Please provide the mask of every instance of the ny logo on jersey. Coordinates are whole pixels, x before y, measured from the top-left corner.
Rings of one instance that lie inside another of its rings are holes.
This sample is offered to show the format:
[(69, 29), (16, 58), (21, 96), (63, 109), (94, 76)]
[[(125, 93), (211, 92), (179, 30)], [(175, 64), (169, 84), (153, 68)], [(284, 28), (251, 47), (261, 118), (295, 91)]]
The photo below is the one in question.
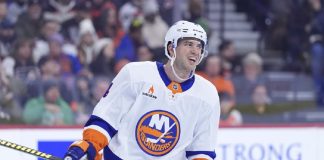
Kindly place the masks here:
[(147, 113), (143, 115), (137, 124), (136, 131), (135, 133), (137, 142), (140, 147), (144, 152), (154, 156), (162, 156), (170, 152), (174, 148), (177, 143), (179, 139), (180, 133), (180, 125), (178, 119), (174, 115), (170, 113), (165, 111), (158, 110), (156, 111), (152, 111)]

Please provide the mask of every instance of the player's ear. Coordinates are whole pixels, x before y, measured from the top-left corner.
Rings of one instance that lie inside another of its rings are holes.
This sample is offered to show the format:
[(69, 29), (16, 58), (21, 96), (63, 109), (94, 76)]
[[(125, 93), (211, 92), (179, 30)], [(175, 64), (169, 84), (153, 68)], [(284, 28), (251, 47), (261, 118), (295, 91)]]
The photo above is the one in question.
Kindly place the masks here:
[(173, 45), (172, 42), (168, 42), (170, 43), (167, 45), (168, 52), (171, 57), (173, 57), (174, 53), (173, 49)]

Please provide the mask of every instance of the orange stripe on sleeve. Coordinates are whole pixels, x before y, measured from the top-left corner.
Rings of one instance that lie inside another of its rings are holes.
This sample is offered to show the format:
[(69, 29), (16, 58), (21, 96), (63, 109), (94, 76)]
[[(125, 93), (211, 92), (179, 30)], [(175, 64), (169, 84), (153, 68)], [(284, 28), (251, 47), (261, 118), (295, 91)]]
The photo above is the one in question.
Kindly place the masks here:
[(104, 148), (104, 147), (108, 145), (108, 141), (106, 136), (100, 132), (94, 129), (89, 128), (83, 131), (83, 140), (90, 142), (93, 144), (97, 152), (98, 152)]

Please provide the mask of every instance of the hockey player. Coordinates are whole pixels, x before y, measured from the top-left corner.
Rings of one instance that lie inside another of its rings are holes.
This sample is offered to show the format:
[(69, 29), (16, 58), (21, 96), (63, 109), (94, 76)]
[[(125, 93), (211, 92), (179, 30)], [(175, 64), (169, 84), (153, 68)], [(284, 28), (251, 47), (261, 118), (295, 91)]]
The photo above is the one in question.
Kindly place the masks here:
[(155, 62), (135, 62), (127, 64), (114, 79), (104, 95), (95, 107), (93, 113), (88, 121), (85, 125), (83, 132), (83, 140), (74, 142), (69, 148), (65, 156), (65, 160), (76, 160), (86, 155), (89, 160), (101, 160), (102, 156), (99, 151), (103, 150), (103, 154), (104, 160), (142, 160), (146, 159), (169, 160), (182, 160), (186, 159), (195, 160), (207, 160), (214, 159), (216, 155), (215, 151), (220, 112), (219, 99), (218, 94), (214, 86), (206, 80), (199, 76), (194, 74), (196, 67), (206, 55), (206, 50), (207, 38), (206, 33), (201, 26), (187, 21), (177, 21), (168, 31), (165, 38), (165, 53), (169, 60), (166, 64)]

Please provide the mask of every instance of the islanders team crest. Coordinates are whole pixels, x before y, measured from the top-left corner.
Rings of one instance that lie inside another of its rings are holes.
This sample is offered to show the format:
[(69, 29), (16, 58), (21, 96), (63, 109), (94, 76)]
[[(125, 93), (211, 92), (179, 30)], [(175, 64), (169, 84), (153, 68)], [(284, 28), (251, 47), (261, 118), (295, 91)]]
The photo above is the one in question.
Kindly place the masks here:
[(155, 110), (157, 111), (152, 111), (145, 114), (141, 117), (137, 124), (135, 134), (137, 142), (140, 148), (145, 152), (153, 156), (161, 156), (165, 155), (171, 151), (176, 145), (180, 137), (180, 124), (178, 120), (172, 113), (165, 111), (159, 110)]

